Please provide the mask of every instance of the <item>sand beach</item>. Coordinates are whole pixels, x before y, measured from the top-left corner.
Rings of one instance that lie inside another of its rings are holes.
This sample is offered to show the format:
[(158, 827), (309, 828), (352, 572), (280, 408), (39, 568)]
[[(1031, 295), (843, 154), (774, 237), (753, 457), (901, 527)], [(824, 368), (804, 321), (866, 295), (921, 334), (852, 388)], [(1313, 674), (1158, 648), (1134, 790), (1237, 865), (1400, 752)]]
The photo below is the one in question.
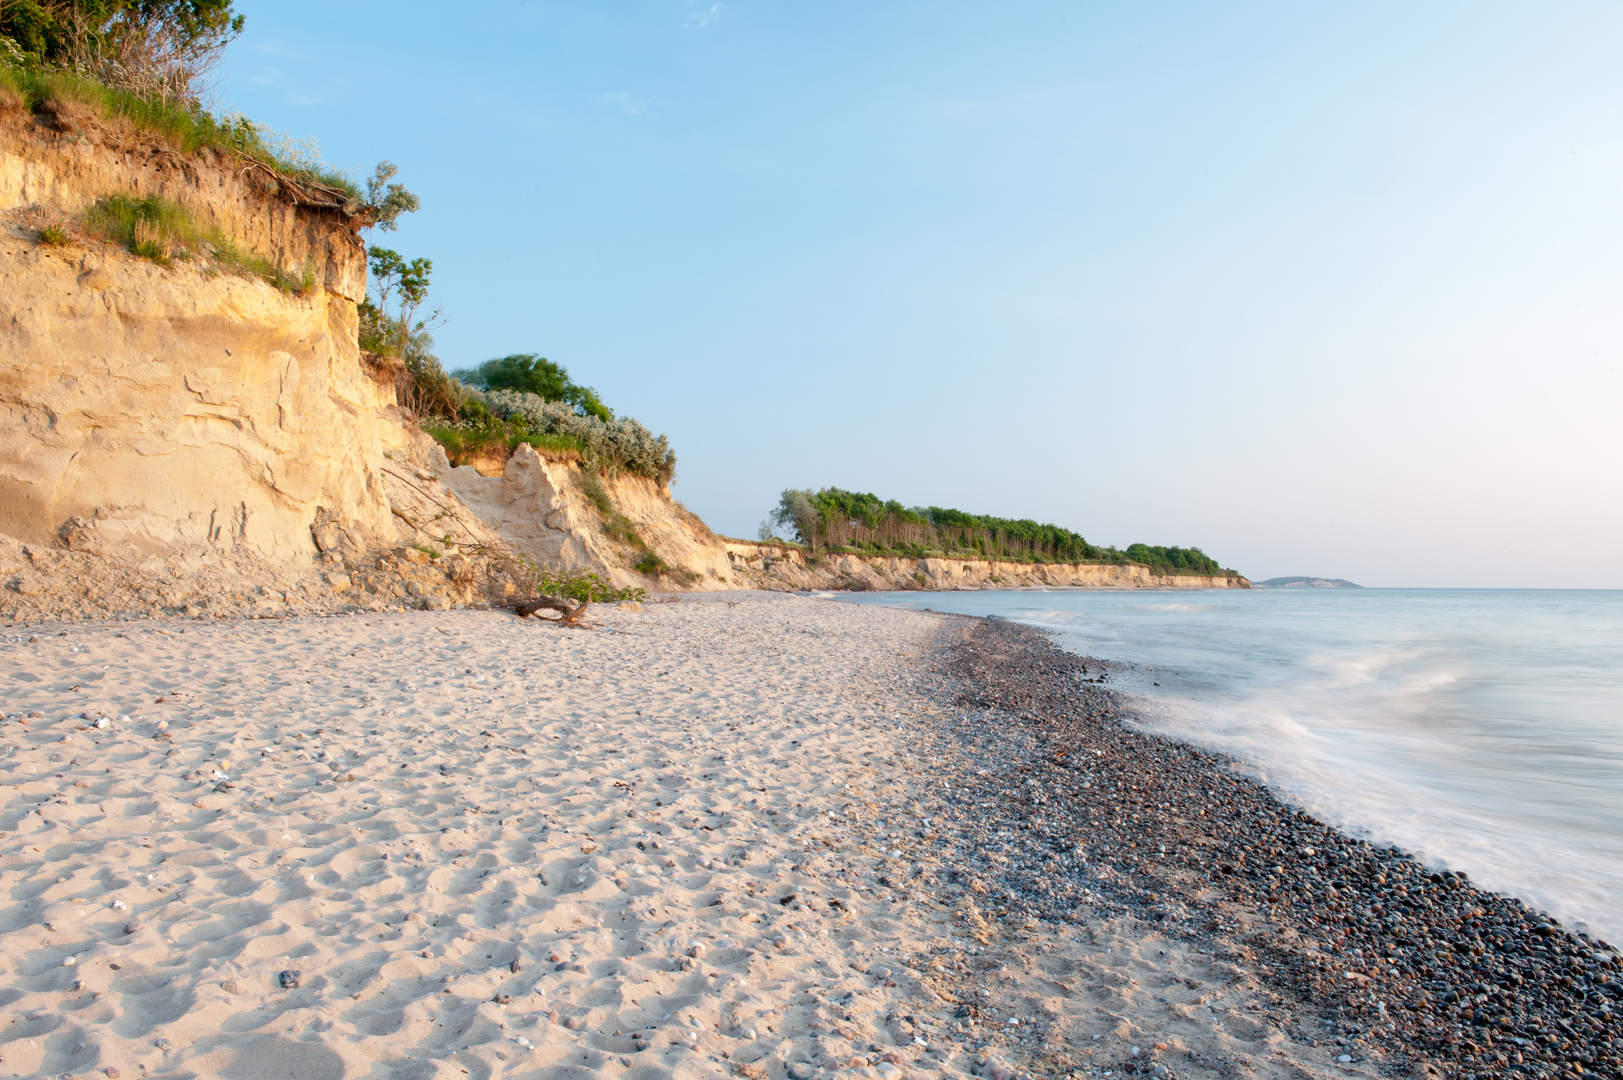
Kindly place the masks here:
[[(576, 631), (487, 610), (9, 626), (0, 637), (0, 958), (0, 1076), (261, 1077), (867, 1076), (1322, 1076), (1544, 1071), (1551, 1066), (1490, 1015), (1488, 990), (1469, 1020), (1433, 984), (1466, 985), (1453, 958), (1489, 980), (1497, 947), (1454, 949), (1471, 922), (1508, 909), (1457, 881), (1435, 884), (1434, 935), (1398, 937), (1368, 906), (1406, 880), (1401, 853), (1372, 851), (1275, 802), (1223, 761), (1135, 732), (1090, 664), (1011, 624), (762, 593), (722, 593), (598, 610)], [(1594, 1020), (1582, 992), (1608, 985), (1600, 947), (1528, 922), (1527, 993), (1552, 971), (1545, 1012), (1579, 1009), (1585, 1029), (1530, 1011), (1524, 1019), (1564, 1033), (1549, 1059), (1607, 1069), (1612, 1020)], [(1415, 898), (1435, 883), (1413, 867)], [(1360, 867), (1332, 873), (1331, 855)]]

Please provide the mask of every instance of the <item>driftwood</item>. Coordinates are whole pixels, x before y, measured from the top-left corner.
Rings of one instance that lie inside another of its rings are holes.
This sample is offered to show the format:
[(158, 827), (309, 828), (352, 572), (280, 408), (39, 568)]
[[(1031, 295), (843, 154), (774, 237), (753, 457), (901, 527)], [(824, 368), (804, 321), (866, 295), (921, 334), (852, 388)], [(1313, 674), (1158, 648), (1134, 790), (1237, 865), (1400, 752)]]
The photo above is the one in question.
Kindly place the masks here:
[(526, 618), (542, 610), (554, 610), (560, 613), (560, 618), (556, 621), (562, 625), (572, 626), (577, 625), (579, 620), (590, 605), (589, 601), (573, 601), (564, 598), (545, 596), (541, 596), (532, 599), (514, 602), (510, 605), (513, 611), (521, 618)]

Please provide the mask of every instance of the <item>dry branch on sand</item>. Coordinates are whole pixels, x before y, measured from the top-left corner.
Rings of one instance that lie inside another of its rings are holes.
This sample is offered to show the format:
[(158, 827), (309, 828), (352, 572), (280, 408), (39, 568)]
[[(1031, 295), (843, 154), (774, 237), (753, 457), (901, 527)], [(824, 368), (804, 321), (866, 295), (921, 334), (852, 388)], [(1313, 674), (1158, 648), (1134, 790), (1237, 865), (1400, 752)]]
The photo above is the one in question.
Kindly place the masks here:
[(511, 609), (521, 618), (527, 618), (543, 610), (554, 610), (560, 613), (558, 620), (551, 620), (567, 626), (577, 626), (581, 617), (590, 605), (590, 601), (586, 600), (573, 601), (565, 598), (545, 596), (510, 603)]

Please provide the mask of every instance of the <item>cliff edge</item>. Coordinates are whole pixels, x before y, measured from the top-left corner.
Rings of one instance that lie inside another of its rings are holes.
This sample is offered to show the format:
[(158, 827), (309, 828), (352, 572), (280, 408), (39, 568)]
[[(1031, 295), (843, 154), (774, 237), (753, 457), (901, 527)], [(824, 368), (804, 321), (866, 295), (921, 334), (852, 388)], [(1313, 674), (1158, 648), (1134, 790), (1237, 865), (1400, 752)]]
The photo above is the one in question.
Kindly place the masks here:
[[(215, 152), (182, 154), (158, 138), (88, 113), (35, 115), (13, 104), (0, 119), (0, 572), (14, 575), (15, 615), (197, 607), (234, 595), (262, 599), (268, 589), (331, 592), (320, 573), (325, 548), (328, 568), (396, 540), (394, 519), (380, 463), (403, 436), (392, 384), (365, 369), (357, 345), (357, 305), (365, 289), (365, 250), (350, 216), (290, 201), (273, 175)], [(189, 258), (145, 258), (75, 228), (87, 212), (111, 199), (153, 199), (181, 208), (201, 232), (229, 240), (237, 256), (265, 273), (224, 268), (204, 250)], [(303, 281), (297, 293), (277, 288), (266, 277)]]

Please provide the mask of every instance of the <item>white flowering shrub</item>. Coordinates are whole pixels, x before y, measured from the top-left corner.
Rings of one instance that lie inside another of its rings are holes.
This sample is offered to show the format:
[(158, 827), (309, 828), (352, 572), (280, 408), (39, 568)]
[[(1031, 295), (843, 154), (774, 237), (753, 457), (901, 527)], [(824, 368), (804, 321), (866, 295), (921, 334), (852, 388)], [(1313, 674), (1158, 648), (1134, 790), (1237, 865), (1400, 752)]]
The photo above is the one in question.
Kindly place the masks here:
[(613, 474), (624, 472), (669, 483), (674, 476), (676, 460), (666, 435), (655, 436), (635, 419), (619, 417), (606, 422), (595, 417), (578, 415), (570, 404), (559, 401), (547, 401), (532, 393), (508, 390), (483, 391), (469, 389), (468, 395), (481, 401), (494, 416), (506, 422), (523, 426), (533, 433), (565, 435), (579, 441), (587, 464)]

